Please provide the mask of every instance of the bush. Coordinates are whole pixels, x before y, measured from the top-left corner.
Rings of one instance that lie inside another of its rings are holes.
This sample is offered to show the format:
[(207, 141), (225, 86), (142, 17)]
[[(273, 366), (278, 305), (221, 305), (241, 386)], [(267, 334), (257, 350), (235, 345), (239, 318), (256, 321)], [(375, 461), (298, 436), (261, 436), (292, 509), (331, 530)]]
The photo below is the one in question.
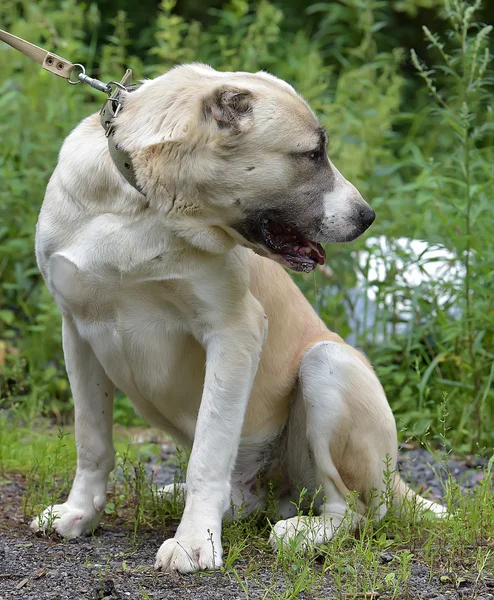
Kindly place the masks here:
[[(493, 188), (493, 117), (487, 92), (492, 83), (489, 48), (491, 29), (474, 21), (486, 14), (477, 2), (431, 0), (385, 1), (345, 0), (306, 5), (293, 1), (280, 5), (263, 0), (255, 4), (236, 0), (206, 11), (183, 2), (178, 13), (173, 0), (163, 0), (149, 24), (136, 31), (123, 11), (102, 15), (97, 5), (47, 0), (37, 3), (14, 1), (3, 7), (2, 22), (9, 31), (85, 65), (90, 73), (106, 80), (119, 78), (128, 65), (138, 77), (153, 77), (179, 62), (199, 60), (222, 70), (268, 70), (290, 82), (314, 107), (330, 134), (330, 153), (335, 163), (369, 200), (379, 216), (371, 232), (388, 240), (384, 254), (378, 243), (364, 251), (366, 241), (327, 249), (333, 275), (330, 281), (321, 273), (296, 280), (331, 328), (348, 336), (356, 284), (374, 297), (368, 328), (356, 340), (372, 358), (404, 435), (423, 435), (431, 430), (444, 443), (477, 450), (494, 445), (493, 368), (494, 317), (493, 298), (494, 249), (492, 238), (494, 215), (489, 203)], [(102, 95), (84, 86), (73, 88), (14, 51), (0, 47), (0, 109), (3, 115), (0, 172), (0, 361), (3, 405), (33, 415), (42, 410), (63, 420), (71, 404), (61, 350), (59, 314), (41, 280), (34, 260), (33, 237), (37, 214), (63, 138), (79, 120), (100, 108)], [(398, 240), (403, 237), (422, 239), (447, 249), (464, 270), (464, 278), (457, 283), (429, 281), (418, 287), (400, 280), (399, 272), (412, 266), (424, 270), (424, 259), (404, 251)], [(385, 261), (385, 274), (375, 278), (370, 268), (373, 259)], [(420, 18), (437, 24), (443, 36), (418, 27)], [(409, 302), (408, 327), (399, 327), (404, 299)], [(405, 44), (414, 42), (418, 49), (411, 53)], [(127, 408), (120, 416), (128, 421)]]

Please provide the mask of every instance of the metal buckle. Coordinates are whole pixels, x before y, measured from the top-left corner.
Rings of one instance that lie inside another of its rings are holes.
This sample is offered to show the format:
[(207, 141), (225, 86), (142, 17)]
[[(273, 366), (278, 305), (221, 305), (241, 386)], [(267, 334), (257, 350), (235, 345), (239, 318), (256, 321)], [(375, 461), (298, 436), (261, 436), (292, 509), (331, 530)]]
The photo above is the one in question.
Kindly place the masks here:
[[(119, 113), (122, 107), (122, 103), (119, 98), (121, 91), (127, 91), (125, 83), (130, 82), (132, 77), (132, 71), (129, 68), (120, 82), (111, 81), (107, 84), (107, 90), (108, 96), (105, 100), (100, 112), (100, 122), (105, 131), (105, 136), (108, 137), (111, 135), (113, 129), (112, 122)], [(114, 87), (112, 92), (113, 85)]]
[[(118, 115), (122, 107), (122, 102), (120, 101), (118, 96), (108, 96), (105, 100), (100, 112), (100, 118), (101, 124), (105, 130), (105, 136), (109, 137), (113, 128), (112, 120)], [(114, 109), (113, 104), (117, 104)], [(108, 111), (108, 119), (106, 117)]]

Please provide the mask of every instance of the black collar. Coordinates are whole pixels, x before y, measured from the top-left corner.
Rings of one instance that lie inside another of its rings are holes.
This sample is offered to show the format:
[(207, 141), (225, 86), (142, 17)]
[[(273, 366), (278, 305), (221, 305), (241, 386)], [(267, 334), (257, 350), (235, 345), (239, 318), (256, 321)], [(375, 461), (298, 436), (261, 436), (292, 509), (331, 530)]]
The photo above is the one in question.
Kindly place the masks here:
[(111, 157), (117, 169), (127, 182), (144, 196), (146, 196), (137, 183), (135, 172), (131, 158), (128, 152), (120, 148), (114, 139), (115, 129), (115, 119), (122, 109), (123, 105), (122, 101), (120, 97), (122, 91), (126, 91), (130, 92), (136, 90), (139, 85), (132, 85), (130, 82), (132, 78), (132, 71), (128, 68), (120, 83), (116, 85), (114, 92), (107, 98), (100, 112), (100, 122), (105, 131), (105, 134), (108, 139), (108, 146)]

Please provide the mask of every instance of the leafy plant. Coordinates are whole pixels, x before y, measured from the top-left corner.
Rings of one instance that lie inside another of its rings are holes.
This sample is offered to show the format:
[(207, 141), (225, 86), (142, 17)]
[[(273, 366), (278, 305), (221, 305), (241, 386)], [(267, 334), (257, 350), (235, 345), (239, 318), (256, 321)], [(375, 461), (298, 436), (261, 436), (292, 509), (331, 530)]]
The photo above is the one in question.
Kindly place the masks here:
[[(330, 154), (340, 171), (358, 187), (378, 214), (371, 236), (349, 246), (328, 247), (330, 270), (295, 279), (329, 326), (365, 349), (374, 364), (398, 419), (401, 436), (441, 435), (446, 401), (448, 428), (447, 445), (462, 450), (493, 448), (494, 313), (493, 302), (494, 245), (491, 233), (494, 226), (489, 194), (493, 184), (493, 117), (489, 99), (493, 78), (490, 58), (491, 28), (477, 23), (488, 14), (477, 0), (408, 0), (404, 2), (349, 0), (317, 3), (307, 7), (294, 0), (281, 4), (235, 0), (192, 8), (186, 3), (163, 0), (145, 27), (131, 4), (123, 1), (118, 12), (104, 5), (52, 0), (39, 3), (17, 0), (1, 6), (3, 24), (11, 32), (85, 64), (90, 72), (106, 80), (118, 78), (129, 65), (137, 77), (156, 76), (179, 62), (199, 60), (222, 70), (268, 70), (292, 83), (312, 104), (330, 134)], [(72, 404), (61, 353), (59, 313), (42, 282), (35, 263), (33, 241), (37, 213), (62, 140), (80, 119), (99, 109), (102, 98), (96, 91), (68, 86), (15, 51), (0, 48), (0, 109), (2, 113), (0, 163), (0, 382), (1, 406), (27, 423), (42, 410), (59, 423), (70, 420)], [(412, 269), (423, 274), (438, 260), (405, 240), (412, 238), (423, 240), (451, 256), (451, 266), (418, 284), (403, 277)], [(135, 419), (130, 403), (118, 396), (115, 414), (119, 421), (129, 424)], [(426, 27), (422, 34), (415, 19), (418, 14), (440, 28), (441, 36)], [(413, 39), (418, 50), (410, 56), (405, 46)]]

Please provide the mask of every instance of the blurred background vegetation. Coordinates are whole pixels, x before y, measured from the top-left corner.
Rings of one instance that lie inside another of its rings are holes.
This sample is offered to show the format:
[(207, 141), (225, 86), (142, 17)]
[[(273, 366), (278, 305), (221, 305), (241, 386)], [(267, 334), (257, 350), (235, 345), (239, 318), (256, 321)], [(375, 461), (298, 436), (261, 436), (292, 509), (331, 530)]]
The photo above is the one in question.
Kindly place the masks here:
[[(328, 246), (329, 269), (295, 279), (331, 328), (352, 339), (370, 355), (397, 417), (401, 438), (424, 436), (457, 451), (491, 452), (494, 442), (494, 119), (492, 111), (493, 73), (491, 58), (494, 3), (457, 0), (340, 0), (313, 3), (300, 0), (207, 2), (184, 0), (99, 2), (3, 0), (0, 6), (1, 27), (87, 67), (87, 71), (103, 80), (119, 79), (130, 66), (136, 79), (157, 76), (179, 62), (201, 61), (221, 70), (267, 70), (291, 83), (309, 101), (330, 133), (330, 157), (377, 211), (377, 221), (366, 238), (348, 246)], [(99, 109), (104, 97), (85, 86), (74, 89), (5, 45), (0, 46), (0, 382), (0, 428), (21, 419), (28, 424), (40, 413), (60, 424), (72, 420), (72, 401), (64, 370), (58, 311), (44, 286), (34, 260), (33, 240), (37, 214), (63, 138), (82, 118)], [(119, 396), (115, 415), (122, 424), (136, 421), (127, 399)], [(411, 238), (428, 242), (418, 246), (410, 243)], [(427, 277), (432, 262), (440, 267)]]

